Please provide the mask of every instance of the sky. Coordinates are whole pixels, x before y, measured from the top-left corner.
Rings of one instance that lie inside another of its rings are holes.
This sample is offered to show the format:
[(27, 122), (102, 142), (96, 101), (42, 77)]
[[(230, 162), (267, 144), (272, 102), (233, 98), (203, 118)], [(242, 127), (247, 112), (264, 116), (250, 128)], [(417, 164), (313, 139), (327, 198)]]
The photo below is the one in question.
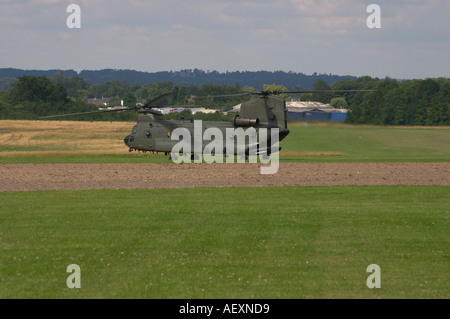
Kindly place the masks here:
[[(0, 0), (0, 68), (13, 68), (42, 70), (57, 69), (72, 70), (130, 69), (149, 72), (201, 69), (207, 71), (277, 71), (361, 76), (386, 77), (401, 79), (450, 77), (450, 0), (193, 0)], [(79, 19), (74, 19), (74, 11), (66, 11), (71, 3), (80, 6)], [(376, 11), (367, 10), (370, 4), (376, 4), (381, 11), (378, 17)], [(80, 28), (69, 28), (68, 21), (80, 23)], [(369, 28), (375, 22), (380, 22), (379, 28)]]

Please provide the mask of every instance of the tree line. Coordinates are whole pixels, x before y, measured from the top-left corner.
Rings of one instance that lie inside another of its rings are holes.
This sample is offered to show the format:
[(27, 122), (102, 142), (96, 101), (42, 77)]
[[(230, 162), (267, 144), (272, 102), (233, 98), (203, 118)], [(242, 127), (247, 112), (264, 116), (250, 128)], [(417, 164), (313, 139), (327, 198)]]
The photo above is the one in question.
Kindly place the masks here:
[(26, 70), (11, 68), (0, 68), (0, 90), (7, 89), (9, 85), (15, 79), (24, 75), (35, 76), (44, 76), (51, 78), (58, 73), (63, 73), (65, 77), (69, 77), (77, 76), (86, 81), (91, 85), (96, 84), (104, 84), (111, 81), (125, 81), (129, 83), (138, 83), (142, 85), (160, 82), (170, 82), (180, 85), (187, 85), (191, 84), (200, 85), (212, 83), (219, 84), (225, 84), (233, 86), (237, 83), (242, 86), (252, 86), (259, 90), (263, 89), (263, 84), (268, 83), (276, 83), (281, 84), (287, 87), (300, 86), (306, 89), (311, 89), (316, 80), (320, 79), (330, 84), (345, 78), (356, 79), (356, 77), (348, 75), (344, 76), (315, 72), (309, 75), (303, 73), (278, 71), (230, 71), (222, 72), (197, 69), (187, 69), (176, 71), (144, 72), (133, 70), (114, 69), (92, 70), (83, 70), (79, 72), (72, 70)]
[[(100, 84), (89, 85), (88, 82), (77, 76), (66, 77), (63, 72), (57, 72), (53, 77), (24, 75), (17, 78), (10, 86), (8, 90), (0, 92), (0, 119), (37, 119), (43, 116), (68, 113), (76, 113), (97, 110), (97, 107), (87, 103), (88, 98), (111, 97), (110, 106), (121, 105), (121, 100), (125, 106), (133, 106), (137, 103), (144, 103), (164, 93), (171, 92), (165, 103), (172, 106), (185, 107), (212, 107), (222, 111), (227, 110), (251, 97), (238, 95), (241, 93), (257, 91), (254, 87), (248, 86), (209, 83), (200, 85), (194, 84), (176, 84), (170, 81), (158, 82), (143, 85), (124, 81), (115, 80)], [(441, 78), (400, 81), (388, 78), (380, 79), (366, 76), (353, 79), (342, 79), (330, 84), (321, 79), (316, 80), (312, 89), (320, 92), (298, 95), (279, 94), (280, 98), (328, 103), (337, 108), (345, 108), (349, 110), (346, 121), (350, 123), (384, 125), (450, 125), (450, 78)], [(72, 119), (81, 120), (118, 120), (133, 121), (137, 118), (135, 112), (119, 112), (99, 115), (86, 115)], [(287, 87), (279, 84), (265, 84), (263, 89), (277, 92), (303, 90), (300, 86)], [(371, 92), (332, 93), (319, 91), (336, 90), (368, 90), (375, 90)], [(219, 115), (216, 120), (222, 119)]]
[[(87, 102), (87, 98), (97, 98), (106, 97), (110, 98), (109, 106), (121, 106), (122, 102), (124, 106), (132, 107), (139, 103), (143, 104), (167, 92), (173, 93), (161, 104), (155, 105), (163, 107), (167, 105), (177, 107), (210, 107), (217, 108), (219, 114), (197, 115), (212, 120), (228, 120), (229, 116), (223, 117), (220, 111), (226, 110), (239, 103), (239, 97), (208, 98), (195, 100), (195, 97), (217, 95), (224, 95), (240, 93), (242, 88), (238, 85), (234, 86), (209, 84), (201, 85), (188, 85), (184, 86), (176, 85), (169, 81), (143, 85), (114, 80), (106, 83), (89, 85), (86, 81), (77, 76), (67, 78), (59, 72), (51, 78), (44, 76), (29, 76), (25, 75), (17, 78), (10, 86), (8, 90), (0, 92), (0, 119), (26, 119), (35, 120), (45, 116), (97, 111), (98, 107)], [(136, 121), (136, 112), (115, 112), (111, 113), (83, 115), (69, 118), (76, 120)], [(168, 118), (174, 118), (171, 114)]]
[(332, 84), (331, 88), (336, 90), (351, 89), (374, 89), (374, 92), (358, 93), (350, 95), (342, 94), (348, 104), (349, 112), (346, 121), (350, 123), (361, 124), (388, 125), (450, 125), (450, 78), (445, 78), (425, 79), (421, 80), (420, 79), (399, 81), (388, 78), (381, 80), (374, 79), (369, 77), (363, 77), (353, 81), (340, 81)]

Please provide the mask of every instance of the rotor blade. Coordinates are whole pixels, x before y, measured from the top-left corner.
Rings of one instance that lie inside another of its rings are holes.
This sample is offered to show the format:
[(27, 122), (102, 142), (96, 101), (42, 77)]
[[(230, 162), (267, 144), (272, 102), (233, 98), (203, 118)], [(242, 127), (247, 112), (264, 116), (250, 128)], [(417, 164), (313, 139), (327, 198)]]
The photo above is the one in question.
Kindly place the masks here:
[(197, 96), (192, 98), (195, 99), (205, 99), (210, 98), (231, 97), (236, 97), (250, 95), (270, 95), (289, 94), (293, 94), (316, 93), (339, 93), (362, 92), (373, 92), (377, 90), (307, 90), (301, 91), (261, 91), (245, 92), (233, 94), (216, 95), (204, 96)]
[(127, 107), (120, 108), (116, 109), (111, 109), (94, 111), (86, 112), (74, 113), (66, 114), (54, 115), (50, 116), (40, 117), (40, 119), (48, 119), (66, 117), (76, 116), (83, 115), (97, 114), (115, 112), (123, 111), (136, 110), (144, 108), (149, 108), (154, 107), (150, 105), (166, 98), (172, 94), (170, 93), (166, 93), (152, 100), (148, 103), (143, 106)]
[[(173, 105), (161, 107), (162, 108), (173, 108), (171, 109), (180, 108), (188, 109), (197, 108), (204, 108), (209, 107), (214, 108), (218, 108), (222, 107), (217, 105), (211, 104), (190, 104), (186, 105)], [(158, 106), (157, 108), (159, 108)]]
[(40, 117), (40, 119), (47, 119), (65, 117), (76, 116), (83, 115), (96, 114), (114, 112), (125, 111), (138, 109), (138, 107), (133, 107), (131, 108), (127, 107), (129, 108), (110, 109), (106, 110), (102, 110), (86, 112), (75, 113), (65, 114), (55, 115)]
[(165, 99), (171, 95), (171, 92), (166, 92), (168, 93), (163, 94), (156, 98), (148, 102), (144, 105), (144, 108), (152, 107), (156, 107), (151, 104), (154, 104), (160, 101)]
[(280, 94), (295, 94), (314, 93), (341, 93), (360, 92), (374, 92), (377, 90), (306, 90), (302, 91), (262, 91), (261, 94), (271, 94), (275, 95)]
[(281, 93), (294, 94), (299, 93), (297, 94), (308, 93), (341, 93), (360, 92), (374, 92), (377, 90), (311, 90), (309, 91), (301, 91), (289, 92), (291, 91), (285, 92), (279, 92)]
[(230, 97), (243, 96), (251, 94), (250, 92), (246, 93), (242, 93), (230, 94), (219, 95), (203, 96), (199, 96), (193, 97), (193, 99), (197, 99), (212, 98), (226, 97)]

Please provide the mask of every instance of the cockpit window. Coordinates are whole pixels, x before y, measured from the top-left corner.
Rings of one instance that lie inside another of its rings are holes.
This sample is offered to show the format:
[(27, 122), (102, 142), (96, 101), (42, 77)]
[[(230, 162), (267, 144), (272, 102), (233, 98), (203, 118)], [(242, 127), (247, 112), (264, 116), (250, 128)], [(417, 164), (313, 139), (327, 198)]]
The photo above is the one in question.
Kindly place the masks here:
[(138, 125), (134, 126), (132, 130), (132, 134), (136, 134), (137, 132), (137, 126)]

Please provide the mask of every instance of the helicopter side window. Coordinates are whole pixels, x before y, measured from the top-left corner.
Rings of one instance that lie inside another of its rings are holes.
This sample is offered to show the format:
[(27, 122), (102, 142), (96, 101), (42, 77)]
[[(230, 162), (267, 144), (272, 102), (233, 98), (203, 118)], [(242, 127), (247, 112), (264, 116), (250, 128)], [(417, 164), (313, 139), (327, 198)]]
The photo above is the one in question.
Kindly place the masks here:
[(146, 131), (146, 133), (145, 133), (147, 138), (150, 138), (151, 136), (151, 132), (150, 131)]

